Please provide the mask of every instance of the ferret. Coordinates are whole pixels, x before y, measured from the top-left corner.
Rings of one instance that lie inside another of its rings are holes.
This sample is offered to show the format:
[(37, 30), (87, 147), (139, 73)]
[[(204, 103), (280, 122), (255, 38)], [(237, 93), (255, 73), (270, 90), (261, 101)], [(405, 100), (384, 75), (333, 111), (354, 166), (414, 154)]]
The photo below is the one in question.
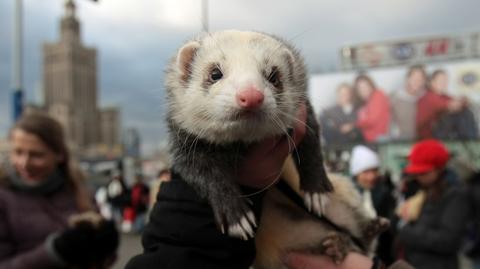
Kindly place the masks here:
[(298, 158), (294, 158), (300, 175), (300, 188), (311, 210), (321, 215), (322, 207), (325, 203), (325, 195), (333, 190), (324, 169), (319, 136), (319, 129), (312, 109), (306, 97), (306, 69), (302, 58), (296, 49), (281, 39), (267, 34), (231, 30), (206, 34), (183, 45), (167, 68), (165, 79), (168, 105), (167, 120), (169, 128), (172, 159), (172, 168), (203, 197), (209, 201), (217, 223), (221, 230), (229, 235), (245, 239), (252, 238), (257, 221), (235, 179), (238, 166), (245, 158), (248, 149), (251, 144), (271, 136), (288, 135), (288, 130), (294, 126), (300, 105), (306, 102), (307, 112), (307, 131), (302, 141), (296, 148)]
[[(257, 245), (260, 249), (266, 245), (262, 240), (273, 236), (268, 231), (278, 231), (285, 240), (259, 252), (259, 258), (256, 266), (260, 268), (276, 268), (282, 251), (293, 249), (311, 251), (316, 245), (339, 246), (332, 234), (349, 234), (362, 238), (366, 238), (362, 214), (357, 212), (359, 202), (350, 195), (351, 188), (343, 192), (341, 185), (330, 182), (323, 165), (318, 125), (306, 95), (306, 70), (302, 57), (294, 47), (280, 38), (262, 33), (231, 30), (205, 34), (184, 44), (168, 66), (165, 77), (168, 105), (167, 120), (169, 128), (172, 168), (211, 205), (216, 222), (223, 233), (246, 240), (255, 236), (256, 219), (236, 180), (236, 172), (252, 144), (270, 136), (288, 135), (295, 123), (297, 112), (301, 104), (305, 102), (307, 110), (306, 134), (294, 153), (287, 160), (281, 177), (299, 198), (304, 207), (294, 203), (274, 187), (267, 192), (258, 232)], [(318, 232), (326, 236), (310, 236), (306, 234), (294, 243), (286, 234), (297, 226), (308, 227), (312, 233)], [(330, 219), (345, 231), (328, 233), (328, 224), (319, 217)], [(265, 227), (274, 226), (277, 218), (283, 219), (275, 229)], [(269, 260), (262, 259), (262, 253), (268, 253)], [(333, 256), (339, 256), (337, 251), (331, 251)], [(333, 248), (324, 248), (324, 254)]]

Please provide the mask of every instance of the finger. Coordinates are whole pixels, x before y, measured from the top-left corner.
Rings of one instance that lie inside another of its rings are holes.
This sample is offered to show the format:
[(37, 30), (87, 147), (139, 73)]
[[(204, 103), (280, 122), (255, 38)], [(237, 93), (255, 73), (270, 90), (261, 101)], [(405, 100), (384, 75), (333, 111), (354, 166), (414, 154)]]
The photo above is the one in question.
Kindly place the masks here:
[(299, 109), (299, 111), (297, 115), (297, 120), (296, 124), (294, 128), (293, 139), (296, 146), (301, 142), (303, 138), (306, 133), (306, 129), (307, 113), (306, 104), (302, 103)]
[(283, 261), (286, 266), (290, 269), (319, 269), (317, 268), (326, 269), (333, 269), (338, 267), (332, 262), (330, 258), (322, 255), (311, 255), (300, 253), (291, 252), (287, 254)]

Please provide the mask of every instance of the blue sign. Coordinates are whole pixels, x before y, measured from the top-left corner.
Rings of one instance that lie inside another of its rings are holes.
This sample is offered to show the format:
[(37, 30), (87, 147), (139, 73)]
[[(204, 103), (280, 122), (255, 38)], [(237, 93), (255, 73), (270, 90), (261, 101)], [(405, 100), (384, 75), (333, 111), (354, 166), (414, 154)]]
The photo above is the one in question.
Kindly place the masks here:
[(21, 115), (23, 111), (23, 91), (17, 89), (13, 92), (12, 101), (12, 111), (13, 121), (16, 122)]
[(415, 55), (415, 49), (411, 43), (398, 43), (393, 46), (391, 53), (394, 59), (402, 61), (407, 60), (411, 58)]

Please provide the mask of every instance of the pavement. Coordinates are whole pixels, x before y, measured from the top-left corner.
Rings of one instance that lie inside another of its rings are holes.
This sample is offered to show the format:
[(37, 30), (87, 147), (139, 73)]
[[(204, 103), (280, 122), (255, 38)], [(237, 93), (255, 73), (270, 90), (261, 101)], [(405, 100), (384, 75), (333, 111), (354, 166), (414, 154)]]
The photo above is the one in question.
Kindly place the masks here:
[(129, 260), (134, 256), (142, 252), (143, 250), (141, 243), (141, 235), (129, 234), (121, 234), (120, 245), (118, 253), (118, 258), (112, 269), (123, 269)]

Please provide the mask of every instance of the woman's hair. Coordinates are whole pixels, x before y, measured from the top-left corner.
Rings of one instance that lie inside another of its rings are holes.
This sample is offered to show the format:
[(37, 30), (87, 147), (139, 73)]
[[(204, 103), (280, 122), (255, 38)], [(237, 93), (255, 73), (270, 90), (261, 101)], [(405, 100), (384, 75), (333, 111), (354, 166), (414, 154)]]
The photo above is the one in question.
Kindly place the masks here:
[(409, 78), (414, 72), (418, 71), (422, 73), (425, 79), (429, 78), (428, 77), (426, 70), (425, 72), (425, 67), (422, 65), (413, 65), (412, 67), (411, 65), (407, 72), (406, 77)]
[(362, 100), (358, 91), (358, 84), (360, 81), (364, 81), (372, 88), (372, 92), (376, 90), (377, 88), (374, 82), (371, 77), (366, 74), (362, 73), (355, 78), (354, 85), (354, 93), (355, 99), (358, 102), (364, 103), (365, 102), (360, 100)]
[(447, 74), (445, 70), (443, 69), (435, 69), (437, 70), (433, 71), (429, 78), (430, 80), (431, 81), (437, 77), (437, 76), (441, 75), (445, 75)]
[(94, 208), (86, 187), (84, 183), (84, 175), (72, 160), (66, 142), (63, 129), (59, 122), (58, 122), (44, 113), (27, 113), (20, 118), (10, 130), (10, 135), (14, 130), (19, 129), (35, 136), (39, 138), (49, 149), (63, 157), (61, 162), (58, 167), (66, 177), (68, 183), (72, 188), (75, 194), (76, 203), (79, 210), (82, 211), (93, 210)]

